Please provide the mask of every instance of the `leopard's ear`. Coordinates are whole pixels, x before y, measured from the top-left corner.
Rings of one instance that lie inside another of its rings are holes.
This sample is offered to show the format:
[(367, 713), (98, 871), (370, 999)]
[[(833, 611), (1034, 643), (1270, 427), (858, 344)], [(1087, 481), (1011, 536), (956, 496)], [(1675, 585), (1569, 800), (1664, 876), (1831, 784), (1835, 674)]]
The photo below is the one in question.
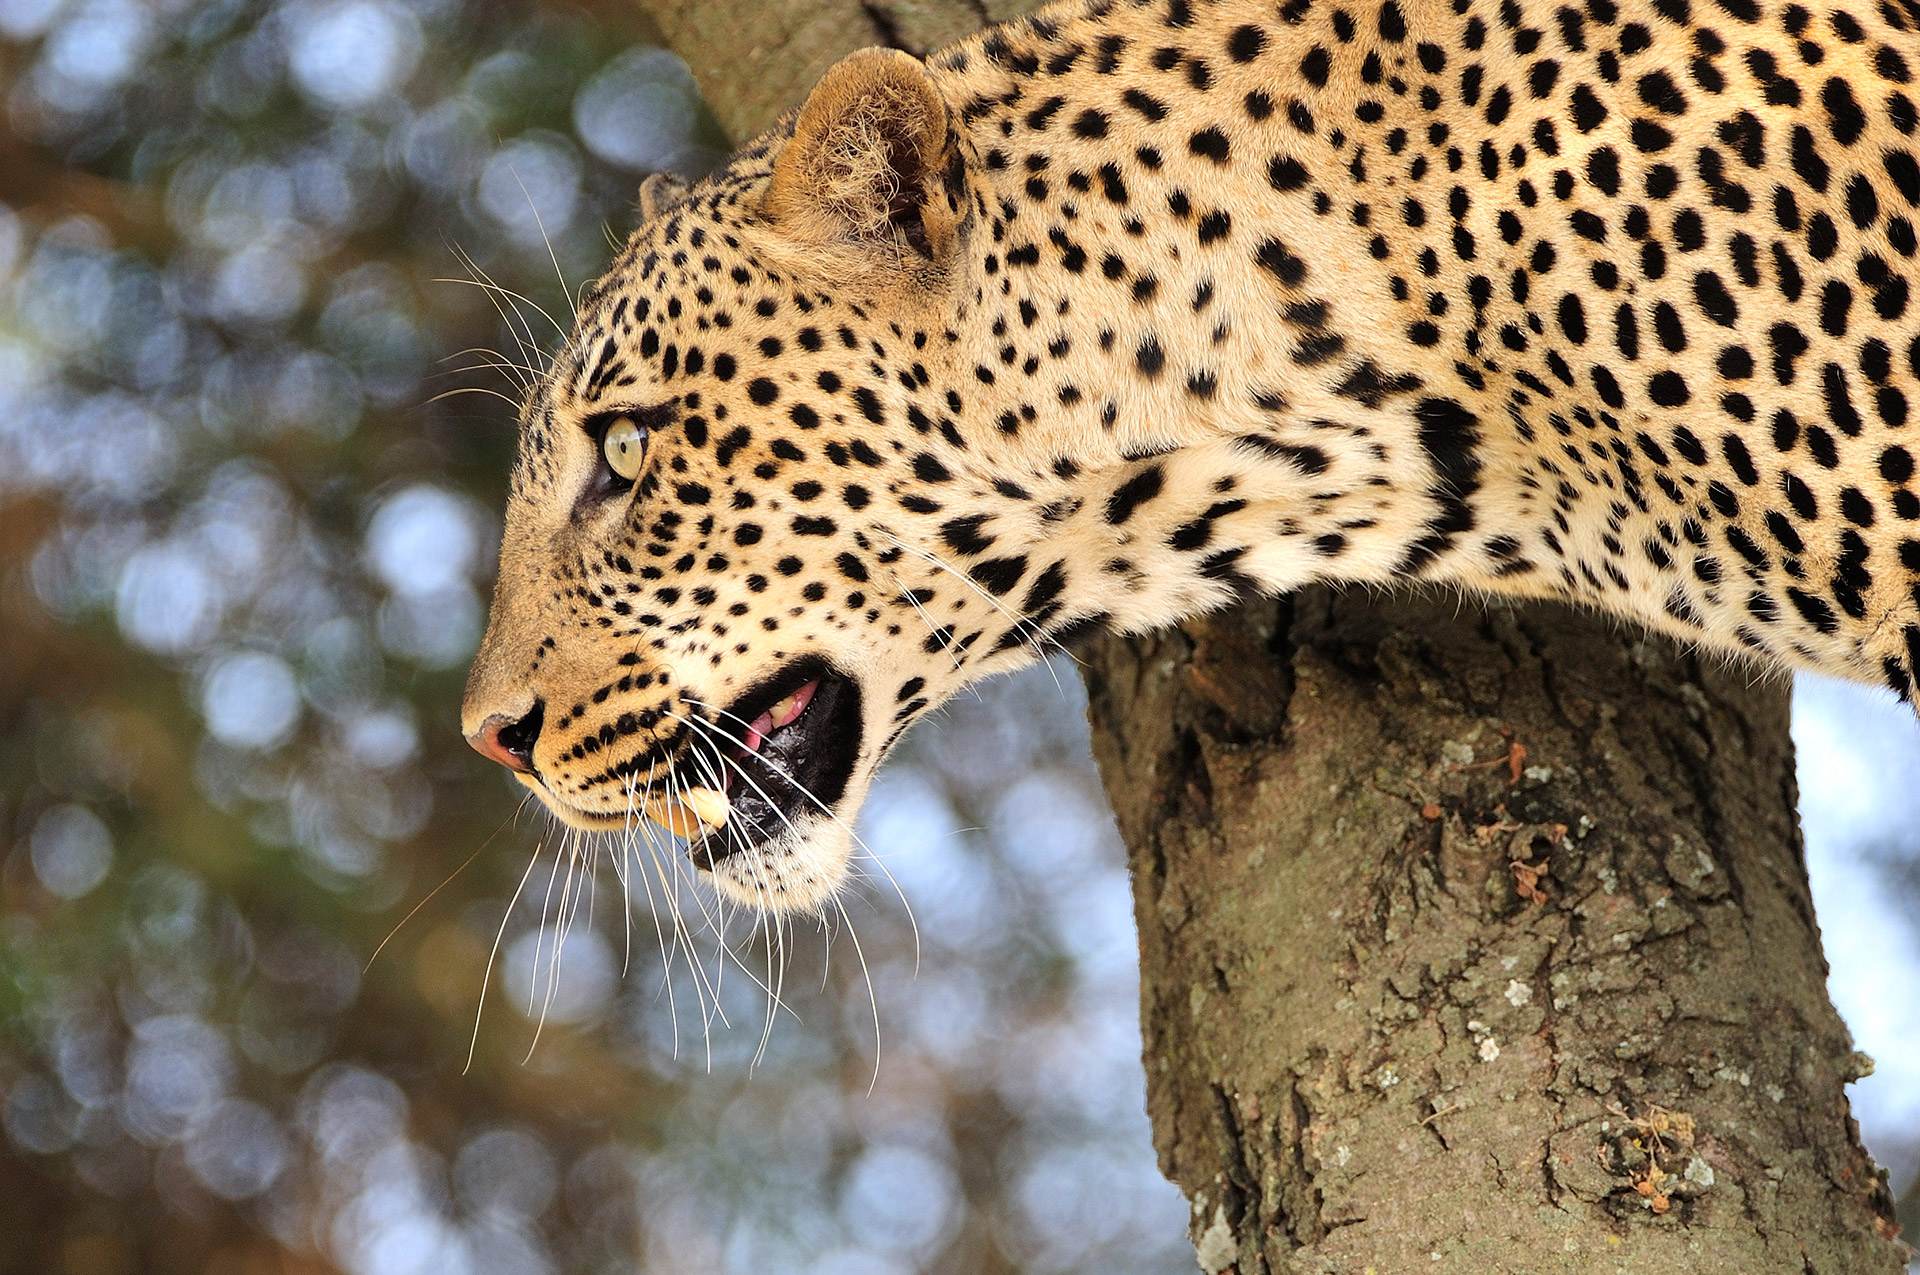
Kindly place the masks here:
[(639, 189), (638, 200), (642, 220), (649, 222), (655, 219), (685, 198), (691, 188), (683, 179), (671, 173), (662, 171), (653, 173), (644, 179)]
[(896, 50), (868, 49), (854, 53), (833, 66), (809, 95), (797, 118), (793, 136), (778, 156), (763, 211), (788, 234), (801, 241), (908, 250), (936, 260), (949, 248), (962, 204), (956, 189), (958, 172), (946, 105), (921, 61)]

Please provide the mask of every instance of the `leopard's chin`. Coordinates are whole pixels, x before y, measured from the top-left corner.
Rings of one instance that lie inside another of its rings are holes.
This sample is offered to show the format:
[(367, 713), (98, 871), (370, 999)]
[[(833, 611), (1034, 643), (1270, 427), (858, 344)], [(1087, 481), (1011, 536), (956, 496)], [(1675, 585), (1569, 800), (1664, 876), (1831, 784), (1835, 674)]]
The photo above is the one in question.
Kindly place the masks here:
[(796, 819), (793, 827), (714, 863), (706, 872), (719, 893), (730, 900), (755, 909), (778, 914), (823, 912), (849, 878), (854, 839), (847, 825), (834, 816), (817, 812)]

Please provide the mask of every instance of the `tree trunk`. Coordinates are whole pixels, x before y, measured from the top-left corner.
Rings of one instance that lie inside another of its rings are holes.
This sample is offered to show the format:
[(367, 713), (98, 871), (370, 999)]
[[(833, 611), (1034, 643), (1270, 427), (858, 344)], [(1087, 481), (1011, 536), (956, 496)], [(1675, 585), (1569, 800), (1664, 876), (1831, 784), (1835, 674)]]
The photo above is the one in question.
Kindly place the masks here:
[(1865, 1067), (1830, 1004), (1798, 835), (1786, 687), (1621, 631), (1616, 623), (1545, 606), (1474, 611), (1449, 598), (1386, 601), (1314, 590), (1187, 625), (1186, 632), (1096, 645), (1087, 669), (1097, 754), (1132, 860), (1141, 943), (1149, 1105), (1163, 1169), (1189, 1194), (1202, 1267), (1212, 1272), (1892, 1272), (1900, 1270), (1885, 1182), (1859, 1144), (1842, 1087)]
[[(1188, 624), (1181, 633), (1093, 643), (1086, 664), (1096, 751), (1132, 860), (1141, 943), (1148, 1104), (1163, 1169), (1189, 1196), (1201, 1266), (1219, 1272), (1707, 1272), (1893, 1275), (1902, 1268), (1887, 1187), (1858, 1141), (1842, 1087), (1865, 1067), (1829, 1002), (1797, 828), (1786, 691), (1600, 619), (1546, 606), (1473, 612), (1452, 598), (1388, 602), (1315, 590)], [(691, 67), (718, 117), (737, 139), (763, 127), (839, 55), (878, 41), (923, 54), (981, 24), (1033, 6), (1013, 0), (743, 0), (722, 24), (688, 0), (636, 0)]]

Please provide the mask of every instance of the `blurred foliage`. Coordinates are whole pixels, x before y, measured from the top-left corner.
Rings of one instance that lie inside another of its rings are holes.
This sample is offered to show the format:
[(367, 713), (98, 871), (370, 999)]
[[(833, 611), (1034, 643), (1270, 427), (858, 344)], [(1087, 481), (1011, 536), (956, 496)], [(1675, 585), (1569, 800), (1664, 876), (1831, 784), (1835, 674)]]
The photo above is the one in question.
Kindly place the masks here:
[[(1130, 905), (1119, 853), (1087, 757), (1076, 679), (1065, 669), (998, 684), (910, 742), (869, 805), (872, 881), (829, 926), (722, 923), (679, 869), (557, 834), (457, 738), (457, 692), (480, 627), (520, 382), (554, 344), (570, 298), (629, 229), (638, 177), (656, 167), (700, 172), (723, 145), (679, 61), (646, 43), (625, 12), (446, 0), (0, 0), (0, 1021), (0, 1271), (532, 1273), (543, 1271), (1184, 1271), (1184, 1206), (1153, 1170), (1141, 1102)], [(688, 924), (656, 925), (671, 892)]]

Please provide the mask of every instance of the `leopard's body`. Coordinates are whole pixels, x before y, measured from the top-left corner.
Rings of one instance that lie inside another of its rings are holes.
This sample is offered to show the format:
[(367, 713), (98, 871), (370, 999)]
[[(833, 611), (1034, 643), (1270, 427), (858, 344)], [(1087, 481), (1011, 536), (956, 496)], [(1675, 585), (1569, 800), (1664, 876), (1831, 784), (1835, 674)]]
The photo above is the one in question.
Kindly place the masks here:
[[(1920, 662), (1920, 424), (1906, 424), (1920, 386), (1917, 250), (1920, 8), (1743, 0), (1157, 0), (1071, 1), (930, 58), (864, 54), (831, 71), (803, 110), (676, 201), (664, 197), (583, 305), (578, 327), (527, 410), (494, 615), (469, 696), (469, 729), (545, 707), (523, 769), (559, 814), (585, 826), (617, 826), (740, 696), (804, 659), (858, 690), (849, 761), (817, 805), (787, 810), (785, 828), (710, 863), (724, 890), (767, 906), (814, 906), (843, 879), (850, 815), (898, 732), (969, 681), (1030, 659), (1042, 641), (1091, 622), (1136, 631), (1225, 603), (1239, 590), (1285, 591), (1309, 582), (1426, 583), (1593, 605), (1705, 646), (1912, 691)], [(597, 433), (624, 413), (648, 429), (646, 465), (631, 489), (609, 480)]]

